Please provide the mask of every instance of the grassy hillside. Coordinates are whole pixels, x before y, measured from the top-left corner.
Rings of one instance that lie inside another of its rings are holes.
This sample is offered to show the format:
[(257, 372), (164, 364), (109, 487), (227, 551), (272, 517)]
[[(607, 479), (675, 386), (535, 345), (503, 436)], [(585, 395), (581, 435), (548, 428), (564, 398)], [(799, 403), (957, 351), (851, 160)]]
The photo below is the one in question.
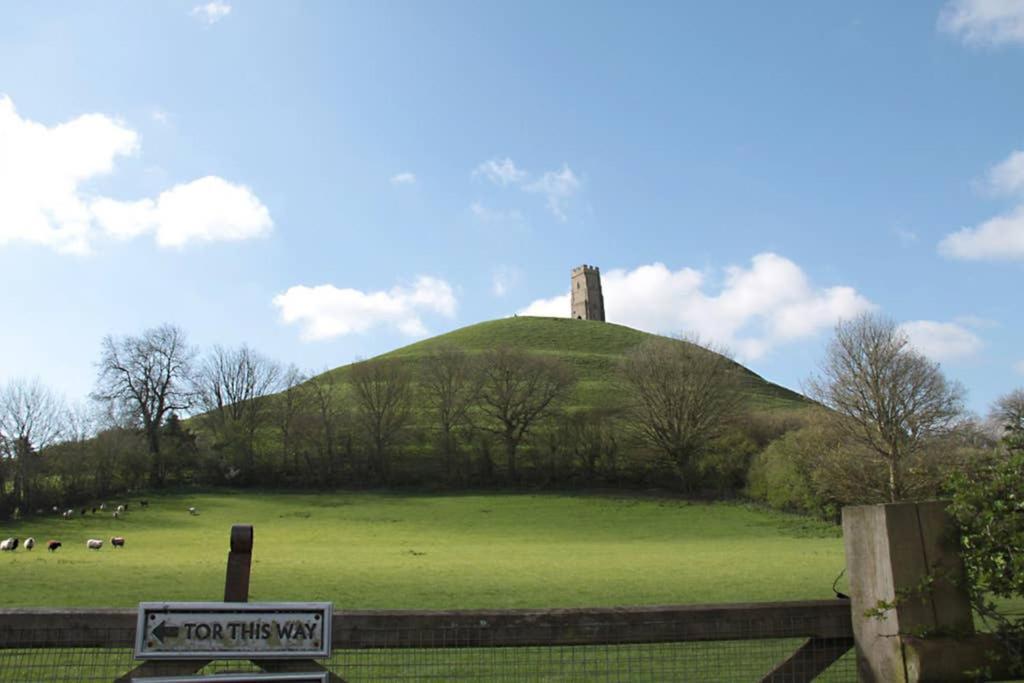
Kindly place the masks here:
[[(617, 395), (613, 385), (617, 366), (627, 352), (655, 335), (612, 323), (556, 318), (514, 317), (479, 323), (403, 347), (383, 355), (413, 363), (436, 350), (448, 346), (471, 352), (480, 352), (502, 345), (558, 357), (575, 369), (579, 381), (573, 403), (577, 407), (600, 407), (610, 404)], [(743, 388), (751, 409), (792, 409), (807, 406), (806, 399), (795, 392), (767, 381), (746, 368), (742, 368)], [(333, 379), (344, 379), (348, 366), (329, 371)]]

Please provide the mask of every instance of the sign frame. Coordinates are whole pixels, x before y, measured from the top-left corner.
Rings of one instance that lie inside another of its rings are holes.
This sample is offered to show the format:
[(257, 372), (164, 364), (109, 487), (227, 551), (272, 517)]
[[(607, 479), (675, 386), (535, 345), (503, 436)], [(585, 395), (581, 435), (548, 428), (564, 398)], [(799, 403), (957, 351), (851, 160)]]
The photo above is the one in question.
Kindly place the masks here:
[[(139, 602), (138, 609), (134, 658), (138, 660), (216, 660), (239, 659), (257, 660), (278, 659), (322, 659), (331, 657), (332, 640), (333, 602), (280, 602), (268, 603), (230, 602)], [(212, 651), (198, 650), (163, 651), (146, 648), (147, 632), (147, 616), (152, 614), (205, 613), (216, 615), (237, 615), (242, 619), (246, 613), (278, 613), (318, 612), (322, 619), (321, 633), (322, 637), (319, 646), (300, 650), (231, 650)]]
[(328, 683), (329, 672), (296, 673), (245, 673), (180, 676), (139, 677), (131, 679), (136, 683), (214, 683), (249, 682), (254, 681), (270, 683), (292, 682), (301, 683)]

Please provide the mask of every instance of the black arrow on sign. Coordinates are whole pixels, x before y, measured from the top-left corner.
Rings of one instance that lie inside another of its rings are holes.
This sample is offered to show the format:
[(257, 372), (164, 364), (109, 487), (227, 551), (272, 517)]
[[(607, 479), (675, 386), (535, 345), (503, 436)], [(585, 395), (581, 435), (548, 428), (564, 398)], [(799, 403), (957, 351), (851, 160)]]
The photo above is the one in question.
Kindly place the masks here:
[(166, 626), (166, 621), (163, 621), (154, 628), (151, 633), (155, 637), (162, 643), (166, 636), (167, 637), (174, 638), (178, 636), (180, 627), (174, 626), (175, 627)]

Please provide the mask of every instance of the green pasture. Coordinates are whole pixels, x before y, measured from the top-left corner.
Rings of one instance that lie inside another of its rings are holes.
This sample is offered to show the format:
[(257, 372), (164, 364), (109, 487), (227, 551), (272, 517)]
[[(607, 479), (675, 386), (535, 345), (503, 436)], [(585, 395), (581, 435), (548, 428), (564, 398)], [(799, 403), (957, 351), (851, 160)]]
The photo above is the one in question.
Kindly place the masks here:
[[(263, 601), (330, 600), (339, 609), (381, 608), (410, 609), (547, 607), (734, 602), (829, 598), (833, 579), (844, 566), (842, 544), (838, 528), (809, 520), (732, 504), (700, 504), (654, 497), (535, 494), (411, 495), (342, 492), (313, 494), (227, 493), (149, 496), (150, 507), (142, 510), (134, 497), (121, 520), (100, 512), (66, 521), (55, 515), (0, 524), (0, 536), (36, 537), (37, 548), (0, 553), (0, 607), (88, 606), (127, 607), (149, 600), (220, 600), (222, 594), (230, 525), (245, 522), (256, 526), (250, 599)], [(126, 548), (114, 550), (108, 542), (114, 534), (126, 537)], [(93, 537), (105, 539), (101, 551), (87, 550), (86, 540)], [(48, 553), (44, 542), (52, 538), (65, 544), (56, 553)]]

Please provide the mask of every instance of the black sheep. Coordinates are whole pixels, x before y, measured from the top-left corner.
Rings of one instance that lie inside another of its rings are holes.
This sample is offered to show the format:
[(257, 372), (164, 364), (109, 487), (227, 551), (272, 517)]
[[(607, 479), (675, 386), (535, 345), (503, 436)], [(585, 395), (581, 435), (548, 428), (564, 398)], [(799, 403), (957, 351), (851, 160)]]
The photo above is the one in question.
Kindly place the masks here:
[(53, 540), (49, 540), (48, 543), (48, 550), (51, 552), (55, 551), (62, 546), (61, 542)]

